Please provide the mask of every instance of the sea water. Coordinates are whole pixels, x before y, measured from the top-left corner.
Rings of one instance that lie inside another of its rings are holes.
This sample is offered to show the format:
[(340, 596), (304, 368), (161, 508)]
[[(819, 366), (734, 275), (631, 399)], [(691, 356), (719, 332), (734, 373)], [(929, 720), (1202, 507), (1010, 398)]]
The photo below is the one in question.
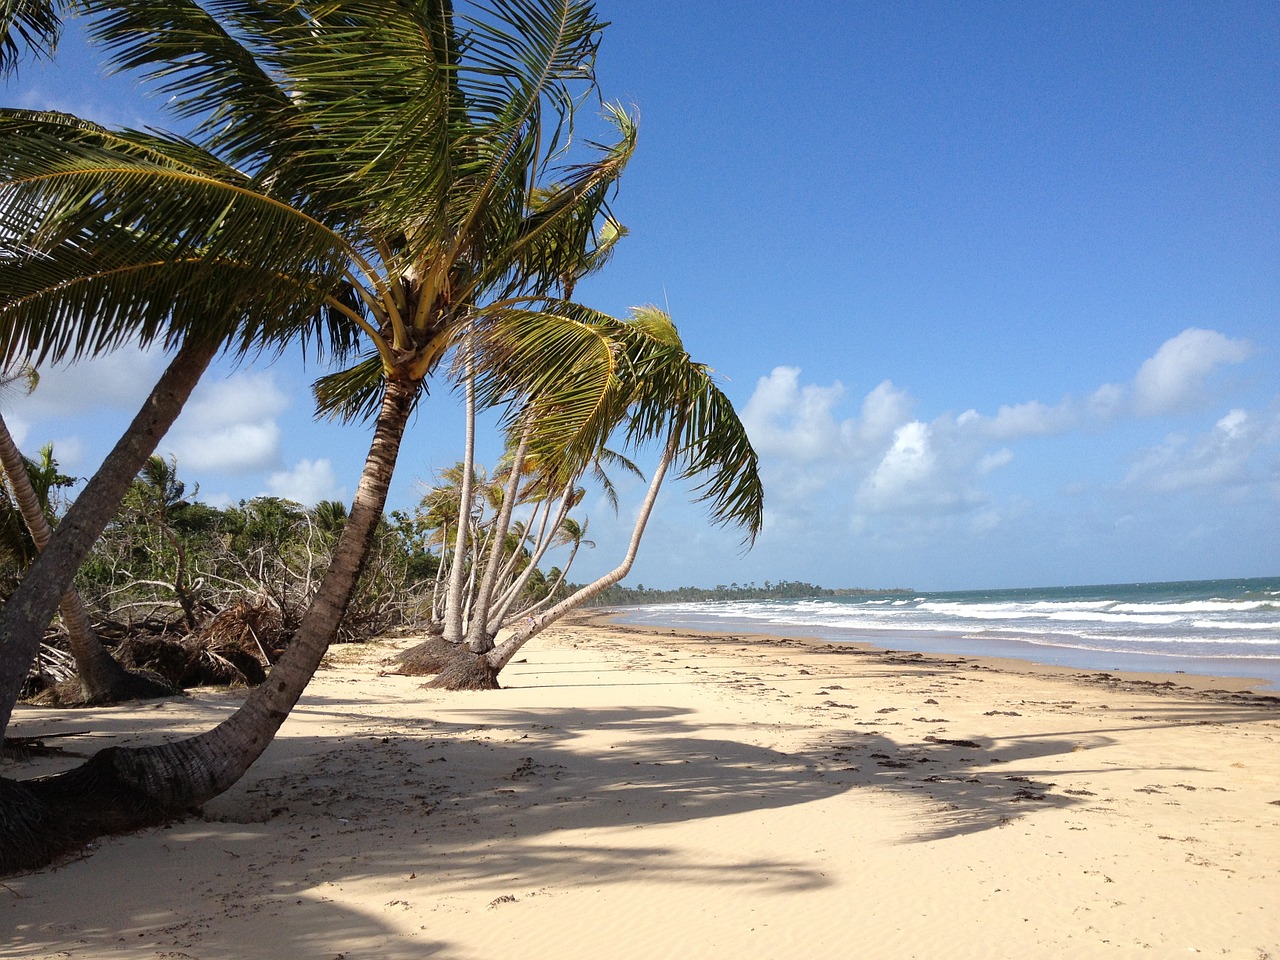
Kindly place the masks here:
[(1015, 657), (1035, 662), (1101, 671), (1179, 672), (1260, 679), (1259, 688), (1280, 688), (1280, 578), (1247, 579), (852, 596), (786, 600), (730, 600), (639, 606), (619, 611), (622, 622), (655, 626), (807, 636), (834, 641), (861, 641), (895, 649), (958, 655)]

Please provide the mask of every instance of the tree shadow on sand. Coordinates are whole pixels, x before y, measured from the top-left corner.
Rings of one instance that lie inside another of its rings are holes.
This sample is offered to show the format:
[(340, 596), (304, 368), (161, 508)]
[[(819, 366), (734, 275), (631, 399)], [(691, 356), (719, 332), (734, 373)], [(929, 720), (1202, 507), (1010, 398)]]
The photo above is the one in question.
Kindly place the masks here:
[[(207, 807), (207, 816), (235, 821), (300, 816), (319, 807), (345, 829), (368, 830), (392, 841), (367, 857), (381, 868), (387, 855), (410, 871), (425, 851), (448, 857), (452, 874), (478, 880), (511, 874), (553, 882), (589, 875), (597, 884), (630, 877), (646, 858), (659, 861), (674, 851), (626, 845), (615, 857), (594, 843), (588, 852), (564, 841), (564, 830), (639, 827), (740, 814), (812, 802), (868, 787), (918, 799), (917, 817), (929, 827), (903, 841), (915, 842), (994, 828), (1046, 807), (1062, 808), (1081, 802), (1024, 773), (1030, 763), (1080, 749), (1081, 737), (1002, 740), (997, 757), (989, 744), (928, 738), (906, 745), (879, 732), (826, 727), (821, 737), (802, 750), (783, 751), (746, 742), (731, 725), (710, 728), (687, 711), (658, 707), (474, 711), (474, 722), (410, 721), (402, 717), (362, 716), (362, 730), (340, 744), (308, 744), (291, 737), (282, 743), (297, 771), (243, 785)], [(706, 881), (721, 873), (739, 882), (783, 883), (791, 890), (825, 882), (798, 863), (735, 863), (662, 864), (677, 878)], [(606, 734), (613, 741), (606, 751), (583, 751), (578, 744), (585, 730)], [(411, 856), (387, 823), (412, 825)], [(1018, 765), (1019, 776), (1005, 775), (1000, 761)], [(1111, 741), (1094, 736), (1095, 746)]]
[[(314, 956), (320, 945), (363, 943), (391, 960), (447, 953), (447, 925), (408, 936), (392, 917), (362, 912), (325, 896), (328, 884), (373, 884), (387, 911), (430, 909), (452, 898), (466, 909), (483, 908), (497, 889), (519, 899), (555, 887), (618, 884), (648, 870), (666, 884), (728, 884), (777, 894), (815, 890), (830, 882), (804, 854), (788, 855), (785, 841), (720, 860), (666, 843), (663, 824), (748, 814), (870, 790), (912, 797), (916, 829), (898, 842), (921, 842), (991, 829), (1042, 810), (1061, 810), (1089, 800), (1049, 781), (1057, 756), (1112, 743), (1109, 730), (1063, 730), (1046, 735), (949, 740), (930, 724), (887, 732), (825, 718), (816, 728), (799, 721), (781, 734), (810, 733), (794, 751), (758, 745), (758, 725), (706, 724), (704, 716), (669, 707), (581, 707), (529, 710), (467, 704), (459, 719), (408, 718), (379, 705), (402, 704), (402, 696), (391, 691), (364, 700), (355, 712), (348, 700), (310, 696), (297, 709), (339, 723), (348, 734), (339, 738), (282, 735), (270, 746), (271, 761), (205, 807), (202, 818), (108, 842), (88, 860), (43, 881), (58, 886), (56, 901), (75, 905), (69, 917), (36, 916), (23, 927), (21, 902), (11, 902), (15, 933), (0, 939), (0, 952), (49, 953), (67, 943), (114, 945), (122, 932), (158, 950), (190, 948), (198, 956)], [(144, 886), (120, 882), (141, 845), (199, 850), (199, 876), (154, 878)], [(1258, 720), (1256, 712), (1179, 707), (1141, 718), (1154, 726)], [(203, 898), (196, 914), (179, 916), (164, 892), (199, 886)], [(77, 929), (75, 916), (115, 917), (109, 929)], [(1106, 777), (1125, 768), (1072, 768), (1071, 777)], [(596, 829), (589, 841), (576, 831)]]

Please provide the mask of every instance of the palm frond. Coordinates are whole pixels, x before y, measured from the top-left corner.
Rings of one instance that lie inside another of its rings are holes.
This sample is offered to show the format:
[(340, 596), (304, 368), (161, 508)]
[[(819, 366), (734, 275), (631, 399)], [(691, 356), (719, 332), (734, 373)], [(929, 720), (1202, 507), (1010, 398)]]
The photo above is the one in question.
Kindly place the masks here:
[(29, 356), (37, 361), (79, 357), (133, 340), (170, 342), (183, 335), (227, 337), (234, 330), (241, 350), (300, 334), (327, 341), (338, 354), (352, 347), (350, 324), (321, 306), (340, 299), (349, 249), (328, 226), (255, 188), (243, 174), (187, 141), (130, 131), (112, 132), (61, 114), (0, 109), (0, 137), (7, 147), (0, 159), (0, 224), (0, 357)]
[(0, 77), (4, 77), (14, 70), (24, 51), (38, 57), (53, 57), (62, 29), (61, 9), (64, 4), (54, 0), (0, 0)]

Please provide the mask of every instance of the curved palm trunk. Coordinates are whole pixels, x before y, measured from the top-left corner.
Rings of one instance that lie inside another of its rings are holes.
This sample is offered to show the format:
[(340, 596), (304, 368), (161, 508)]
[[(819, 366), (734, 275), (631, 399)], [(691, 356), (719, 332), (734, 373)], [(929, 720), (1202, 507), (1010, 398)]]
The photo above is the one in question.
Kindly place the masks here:
[(527, 642), (547, 627), (625, 577), (632, 567), (666, 472), (675, 456), (677, 445), (677, 432), (673, 431), (652, 479), (637, 518), (627, 552), (622, 562), (609, 573), (579, 590), (544, 613), (526, 618), (510, 636), (488, 653), (480, 656), (461, 654), (443, 669), (435, 679), (423, 685), (430, 688), (454, 690), (497, 688), (497, 675)]
[(49, 542), (0, 613), (0, 736), (4, 734), (31, 663), (37, 654), (41, 637), (89, 551), (117, 510), (130, 484), (182, 409), (192, 390), (222, 345), (216, 341), (188, 341), (183, 344), (126, 431), (73, 504)]
[[(58, 609), (67, 630), (84, 700), (93, 703), (117, 702), (126, 699), (145, 699), (173, 695), (176, 691), (163, 682), (129, 672), (112, 657), (99, 640), (83, 601), (73, 585), (62, 597)], [(43, 551), (49, 543), (52, 533), (42, 506), (26, 472), (22, 456), (2, 417), (0, 417), (0, 460), (17, 504), (38, 551)]]
[(556, 592), (566, 581), (567, 575), (580, 548), (582, 542), (580, 538), (574, 544), (564, 566), (555, 580), (548, 589), (545, 597), (530, 606), (523, 611), (518, 612), (516, 616), (528, 616), (545, 607), (552, 601)]
[(104, 833), (135, 829), (179, 816), (231, 787), (267, 747), (302, 693), (332, 641), (348, 605), (381, 516), (418, 382), (390, 381), (387, 386), (370, 449), (350, 514), (318, 591), (295, 636), (264, 682), (251, 692), (241, 707), (214, 729), (194, 737), (160, 746), (104, 749), (80, 767), (59, 776), (21, 783), (0, 780), (0, 873), (47, 862), (60, 851)]

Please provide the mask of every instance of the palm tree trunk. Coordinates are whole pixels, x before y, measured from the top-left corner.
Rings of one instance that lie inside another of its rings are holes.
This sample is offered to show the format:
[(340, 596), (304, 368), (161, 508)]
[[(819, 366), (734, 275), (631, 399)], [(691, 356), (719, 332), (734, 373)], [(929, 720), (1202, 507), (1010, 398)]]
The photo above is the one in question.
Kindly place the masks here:
[(580, 589), (542, 614), (526, 618), (514, 634), (491, 652), (487, 658), (495, 672), (501, 670), (528, 640), (572, 610), (580, 606), (626, 576), (633, 565), (649, 518), (653, 509), (666, 472), (675, 456), (679, 432), (674, 429), (655, 472), (636, 520), (627, 552), (622, 561), (614, 570)]
[(528, 421), (522, 431), (521, 438), (515, 451), (507, 484), (504, 490), (503, 501), (495, 522), (488, 562), (478, 590), (467, 637), (468, 647), (475, 654), (485, 653), (493, 647), (492, 635), (488, 629), (490, 608), (502, 561), (502, 554), (505, 547), (518, 492), (520, 479), (532, 431), (532, 422)]
[(471, 356), (472, 345), (469, 340), (462, 347), (467, 353), (465, 378), (466, 404), (466, 417), (463, 471), (460, 481), (460, 503), (453, 564), (451, 570), (446, 603), (444, 637), (446, 641), (456, 644), (462, 642), (464, 635), (464, 618), (465, 560), (467, 552), (467, 538), (470, 531), (472, 505), (471, 500), (475, 465), (474, 454), (476, 419), (476, 405), (474, 371), (474, 362)]
[(571, 508), (572, 493), (573, 487), (572, 483), (567, 485), (559, 503), (553, 523), (547, 528), (551, 510), (549, 502), (529, 562), (518, 577), (508, 586), (496, 607), (493, 617), (489, 625), (492, 633), (496, 633), (531, 578), (534, 571), (550, 547), (559, 529)]
[(185, 341), (126, 431), (73, 504), (49, 542), (0, 613), (0, 737), (5, 732), (29, 667), (37, 654), (41, 637), (90, 549), (115, 514), (130, 484), (178, 415), (197, 382), (221, 347), (220, 341)]
[(374, 436), (352, 507), (323, 580), (294, 637), (265, 680), (249, 694), (241, 708), (214, 729), (194, 737), (160, 746), (104, 749), (80, 767), (58, 776), (19, 783), (0, 780), (0, 873), (46, 863), (60, 851), (105, 833), (135, 829), (179, 816), (231, 787), (267, 747), (302, 693), (332, 641), (351, 598), (382, 513), (402, 439), (419, 381), (391, 381), (387, 385)]
[[(173, 695), (176, 691), (163, 682), (129, 672), (118, 663), (103, 646), (94, 629), (88, 612), (78, 592), (72, 585), (59, 601), (58, 610), (66, 627), (82, 693), (86, 701), (99, 704), (129, 699), (145, 699)], [(4, 421), (0, 416), (0, 460), (15, 500), (38, 551), (43, 551), (51, 540), (52, 532), (42, 506), (27, 474), (22, 456)]]
[(548, 626), (626, 576), (634, 563), (645, 528), (654, 506), (666, 472), (675, 456), (679, 433), (674, 429), (653, 477), (635, 523), (628, 550), (623, 560), (614, 570), (579, 590), (544, 613), (526, 618), (513, 634), (485, 655), (458, 657), (423, 687), (452, 690), (497, 688), (497, 675), (510, 661), (522, 646)]

